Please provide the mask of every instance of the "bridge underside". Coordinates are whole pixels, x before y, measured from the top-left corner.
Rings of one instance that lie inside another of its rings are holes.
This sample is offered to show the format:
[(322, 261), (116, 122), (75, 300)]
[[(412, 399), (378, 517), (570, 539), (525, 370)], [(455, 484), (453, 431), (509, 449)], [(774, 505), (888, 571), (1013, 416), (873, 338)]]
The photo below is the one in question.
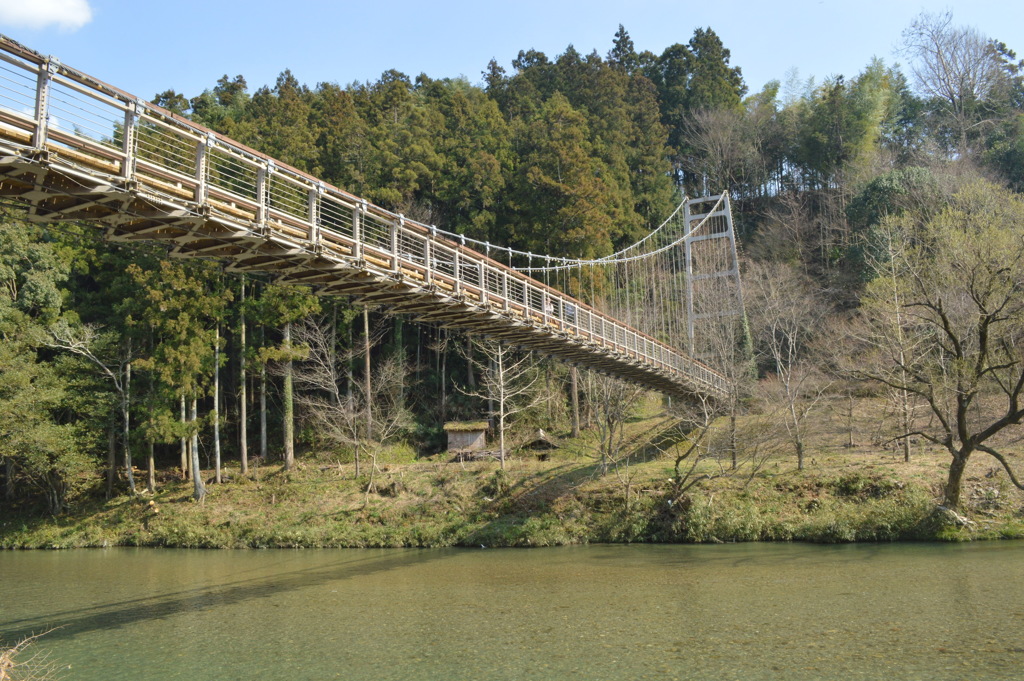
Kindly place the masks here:
[(169, 186), (165, 179), (137, 173), (129, 180), (89, 156), (80, 157), (64, 146), (43, 150), (31, 148), (22, 131), (0, 125), (0, 198), (23, 205), (31, 222), (83, 221), (102, 227), (108, 240), (161, 242), (169, 246), (171, 256), (209, 258), (228, 263), (228, 270), (272, 273), (279, 282), (307, 285), (321, 295), (342, 295), (420, 321), (495, 338), (686, 399), (721, 394), (714, 386), (701, 385), (668, 364), (651, 360), (650, 355), (572, 324), (489, 295), (485, 287), (461, 286), (439, 277), (424, 276), (423, 267), (341, 238), (311, 240), (308, 233), (253, 219), (256, 215), (215, 199), (189, 200), (195, 189)]

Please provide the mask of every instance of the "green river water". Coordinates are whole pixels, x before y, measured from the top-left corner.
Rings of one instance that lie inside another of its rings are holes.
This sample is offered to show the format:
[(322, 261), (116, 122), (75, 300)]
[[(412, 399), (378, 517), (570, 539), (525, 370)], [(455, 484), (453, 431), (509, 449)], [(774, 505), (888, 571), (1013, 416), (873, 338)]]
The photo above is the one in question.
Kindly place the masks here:
[(1024, 542), (960, 545), (844, 545), (598, 546), (521, 550), (369, 550), (211, 551), (124, 549), (0, 553), (0, 637), (7, 640), (59, 626), (36, 645), (64, 668), (59, 678), (85, 681), (150, 680), (417, 680), (840, 679), (1024, 679)]

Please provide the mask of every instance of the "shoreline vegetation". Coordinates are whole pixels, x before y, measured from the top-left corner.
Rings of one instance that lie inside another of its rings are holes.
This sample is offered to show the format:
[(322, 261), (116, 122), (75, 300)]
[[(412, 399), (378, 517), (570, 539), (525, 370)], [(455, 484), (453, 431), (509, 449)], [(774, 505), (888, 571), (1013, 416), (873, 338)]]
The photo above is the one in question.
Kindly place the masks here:
[(711, 477), (683, 492), (674, 470), (674, 449), (654, 450), (643, 446), (666, 420), (662, 412), (632, 419), (624, 455), (603, 475), (588, 438), (563, 438), (560, 448), (545, 455), (522, 451), (508, 460), (504, 471), (493, 459), (461, 462), (447, 452), (419, 459), (407, 448), (387, 449), (356, 478), (354, 464), (332, 456), (305, 454), (289, 472), (278, 462), (254, 466), (242, 477), (236, 465), (225, 468), (223, 484), (209, 484), (207, 497), (200, 504), (191, 499), (192, 484), (171, 471), (161, 473), (155, 494), (83, 499), (68, 514), (43, 518), (31, 509), (15, 509), (0, 520), (0, 549), (50, 549), (121, 546), (197, 548), (267, 548), (530, 547), (593, 543), (713, 543), (759, 541), (856, 542), (931, 541), (1024, 538), (1024, 495), (1012, 486), (1003, 471), (982, 460), (973, 462), (965, 478), (963, 514), (947, 512), (939, 505), (949, 454), (919, 445), (908, 463), (891, 447), (838, 441), (850, 436), (825, 429), (811, 440), (804, 470), (799, 470), (793, 455), (781, 451), (730, 470), (728, 460), (705, 457), (687, 479)]

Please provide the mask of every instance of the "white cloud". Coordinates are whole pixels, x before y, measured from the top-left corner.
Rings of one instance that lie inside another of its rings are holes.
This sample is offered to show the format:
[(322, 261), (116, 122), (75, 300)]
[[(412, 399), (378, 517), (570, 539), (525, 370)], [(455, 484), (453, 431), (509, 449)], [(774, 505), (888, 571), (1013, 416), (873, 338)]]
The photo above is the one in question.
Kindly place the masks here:
[(41, 29), (54, 26), (63, 31), (74, 31), (82, 27), (92, 19), (92, 10), (87, 0), (0, 0), (0, 25), (31, 29)]

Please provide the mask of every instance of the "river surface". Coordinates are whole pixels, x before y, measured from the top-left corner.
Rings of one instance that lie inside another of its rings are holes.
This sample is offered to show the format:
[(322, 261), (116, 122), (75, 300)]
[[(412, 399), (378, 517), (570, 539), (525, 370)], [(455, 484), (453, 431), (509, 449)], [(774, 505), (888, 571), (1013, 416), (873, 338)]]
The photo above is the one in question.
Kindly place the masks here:
[(599, 546), (522, 550), (366, 550), (216, 551), (117, 549), (40, 552), (0, 552), (0, 639), (57, 627), (36, 645), (62, 666), (61, 679), (117, 681), (326, 680), (421, 680), (836, 679), (1024, 679), (1024, 542), (957, 545), (845, 545)]

